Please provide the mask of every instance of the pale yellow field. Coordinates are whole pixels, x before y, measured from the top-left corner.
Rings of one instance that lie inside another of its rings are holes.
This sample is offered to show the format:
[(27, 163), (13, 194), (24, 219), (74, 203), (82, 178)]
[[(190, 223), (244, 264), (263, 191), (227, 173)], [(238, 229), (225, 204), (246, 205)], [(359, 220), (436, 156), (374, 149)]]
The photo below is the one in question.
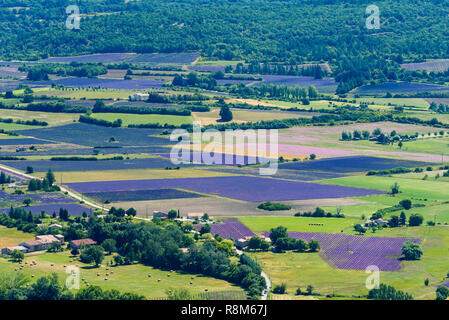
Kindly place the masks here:
[[(182, 168), (178, 170), (152, 169), (122, 170), (87, 171), (58, 172), (57, 175), (58, 183), (62, 176), (63, 183), (83, 182), (100, 181), (130, 180), (151, 179), (189, 178), (200, 177), (232, 176), (233, 174), (221, 172), (209, 171), (198, 169)], [(36, 176), (44, 177), (45, 173), (39, 173)]]

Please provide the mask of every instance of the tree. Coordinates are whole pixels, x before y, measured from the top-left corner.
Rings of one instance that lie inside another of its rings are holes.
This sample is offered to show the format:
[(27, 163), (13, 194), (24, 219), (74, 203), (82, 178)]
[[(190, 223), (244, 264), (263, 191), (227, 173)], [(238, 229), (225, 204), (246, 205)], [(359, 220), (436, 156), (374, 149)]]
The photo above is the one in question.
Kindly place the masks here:
[(436, 290), (436, 300), (446, 300), (449, 296), (449, 288), (445, 286), (439, 286)]
[(80, 258), (82, 262), (87, 263), (95, 263), (96, 268), (100, 265), (104, 258), (104, 252), (103, 247), (97, 245), (93, 245), (88, 247), (85, 251), (81, 253)]
[(406, 224), (406, 216), (404, 211), (401, 211), (400, 218), (399, 217), (399, 222), (401, 226), (405, 226)]
[(318, 241), (315, 239), (311, 239), (308, 245), (310, 250), (310, 251), (315, 252), (319, 251), (320, 250), (320, 246)]
[(51, 169), (50, 168), (46, 174), (46, 179), (48, 182), (49, 186), (52, 186), (55, 181), (55, 177)]
[(418, 214), (411, 214), (409, 218), (409, 226), (420, 226), (423, 222), (424, 219), (422, 215)]
[(124, 264), (124, 260), (122, 256), (120, 255), (115, 255), (117, 256), (113, 256), (115, 257), (113, 258), (116, 265), (122, 265)]
[(220, 122), (227, 122), (232, 121), (233, 117), (233, 115), (228, 105), (223, 105), (220, 109), (220, 114), (219, 112), (220, 118)]
[(312, 155), (311, 153), (309, 157), (310, 159), (311, 160), (315, 160), (316, 159), (316, 155), (312, 153)]
[(101, 245), (105, 251), (109, 253), (109, 255), (114, 251), (116, 250), (116, 241), (113, 239), (109, 238), (109, 239), (104, 240), (102, 244)]
[(311, 295), (313, 294), (313, 290), (315, 288), (311, 285), (308, 285), (306, 289), (307, 295)]
[(263, 250), (267, 250), (269, 247), (269, 243), (263, 239), (257, 236), (252, 236), (254, 237), (251, 237), (248, 243), (248, 248), (254, 250), (260, 249)]
[(65, 290), (65, 288), (59, 284), (58, 277), (54, 272), (50, 276), (39, 278), (35, 283), (30, 286), (27, 295), (28, 300), (59, 300), (64, 297), (65, 294), (69, 295)]
[(306, 241), (302, 239), (298, 239), (296, 242), (296, 247), (299, 253), (300, 252), (305, 252), (308, 248), (308, 243)]
[(398, 183), (396, 181), (391, 187), (391, 194), (396, 195), (394, 194), (398, 194), (400, 191), (400, 187)]
[(23, 260), (25, 256), (24, 253), (18, 250), (13, 250), (11, 253), (11, 257), (14, 261), (18, 261), (19, 262)]
[(402, 255), (404, 255), (405, 260), (419, 260), (421, 257), (423, 253), (419, 245), (409, 241), (405, 242), (404, 243), (402, 249)]
[(368, 299), (381, 300), (413, 300), (413, 296), (409, 294), (399, 290), (396, 290), (394, 287), (386, 285), (382, 283), (381, 282), (378, 289), (371, 289), (368, 294)]
[(392, 216), (388, 222), (389, 226), (393, 228), (395, 227), (399, 227), (399, 222), (400, 224), (399, 220), (400, 221), (398, 216)]
[(314, 87), (316, 86), (310, 85), (308, 89), (308, 97), (311, 99), (316, 99), (318, 96), (318, 90)]
[(356, 224), (355, 226), (354, 224), (354, 229), (357, 233), (362, 234), (366, 233), (366, 229), (361, 225), (360, 224)]
[(407, 210), (411, 209), (412, 205), (412, 204), (411, 200), (407, 199), (405, 199), (401, 201), (400, 200), (399, 205), (400, 205), (406, 210)]
[(169, 300), (192, 300), (193, 298), (192, 294), (186, 289), (184, 288), (174, 288), (176, 289), (169, 288), (171, 289), (166, 290), (167, 298)]
[(27, 174), (30, 174), (34, 172), (34, 168), (30, 166), (27, 166), (26, 171)]
[(29, 198), (25, 198), (23, 201), (23, 204), (25, 204), (25, 206), (29, 206), (32, 202), (33, 201)]
[(210, 233), (211, 232), (211, 228), (209, 224), (203, 224), (200, 230), (200, 235), (202, 235), (206, 233)]
[(60, 242), (56, 241), (55, 241), (53, 242), (52, 242), (47, 250), (49, 252), (58, 252), (62, 251), (62, 246)]
[(280, 227), (273, 228), (270, 230), (270, 234), (269, 236), (271, 240), (273, 245), (275, 245), (277, 240), (280, 238), (287, 238), (288, 236), (287, 232), (287, 228), (282, 226), (278, 226)]
[(168, 217), (169, 219), (173, 219), (177, 218), (178, 215), (177, 210), (172, 209), (172, 211), (171, 209), (168, 213)]
[(278, 294), (285, 294), (286, 292), (287, 287), (286, 283), (281, 283), (283, 284), (277, 285), (273, 288), (273, 293)]
[(134, 216), (132, 217), (136, 216), (137, 212), (134, 208), (130, 208), (126, 210), (126, 215), (129, 216)]

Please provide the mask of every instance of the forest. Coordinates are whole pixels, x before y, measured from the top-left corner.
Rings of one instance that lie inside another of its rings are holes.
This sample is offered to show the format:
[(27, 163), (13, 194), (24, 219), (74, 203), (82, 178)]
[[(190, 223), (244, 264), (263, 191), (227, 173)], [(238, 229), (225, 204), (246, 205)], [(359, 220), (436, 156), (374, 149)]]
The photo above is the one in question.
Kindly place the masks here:
[[(371, 1), (364, 0), (351, 1), (343, 0), (272, 1), (262, 0), (230, 0), (217, 2), (210, 0), (179, 0), (175, 1), (149, 0), (124, 2), (120, 0), (70, 1), (4, 0), (0, 12), (1, 42), (0, 57), (4, 59), (33, 60), (48, 57), (90, 53), (129, 52), (142, 53), (200, 51), (203, 56), (226, 60), (236, 59), (250, 62), (294, 65), (311, 62), (329, 62), (335, 77), (340, 83), (337, 93), (344, 93), (362, 84), (388, 80), (422, 78), (421, 74), (401, 73), (399, 64), (405, 61), (422, 61), (426, 59), (444, 57), (448, 51), (447, 19), (449, 4), (446, 0), (430, 1), (400, 0), (375, 2), (380, 11), (380, 29), (366, 29), (365, 22), (367, 15), (364, 11)], [(65, 24), (67, 17), (65, 7), (74, 4), (79, 5), (81, 16), (80, 29), (66, 29)]]

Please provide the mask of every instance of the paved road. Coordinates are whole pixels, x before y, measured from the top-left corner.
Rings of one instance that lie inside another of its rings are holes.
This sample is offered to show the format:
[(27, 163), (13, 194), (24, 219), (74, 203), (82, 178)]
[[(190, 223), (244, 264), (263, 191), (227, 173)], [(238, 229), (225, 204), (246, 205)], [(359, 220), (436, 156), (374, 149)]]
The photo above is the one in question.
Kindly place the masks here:
[(261, 276), (265, 278), (266, 284), (266, 291), (264, 291), (262, 295), (261, 300), (267, 300), (267, 297), (269, 292), (271, 288), (271, 282), (267, 274), (263, 271), (261, 272)]

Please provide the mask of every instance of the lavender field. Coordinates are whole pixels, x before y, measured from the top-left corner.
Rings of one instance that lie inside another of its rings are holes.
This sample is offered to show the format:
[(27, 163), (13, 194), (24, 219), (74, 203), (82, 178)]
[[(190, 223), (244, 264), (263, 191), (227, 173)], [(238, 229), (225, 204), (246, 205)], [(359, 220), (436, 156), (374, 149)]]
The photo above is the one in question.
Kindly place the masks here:
[(72, 203), (76, 202), (73, 199), (58, 192), (47, 192), (37, 193), (15, 194), (10, 194), (0, 190), (0, 199), (7, 201), (23, 202), (23, 200), (28, 198), (31, 199), (33, 203), (38, 202), (46, 204), (59, 203)]
[(403, 93), (406, 94), (418, 93), (427, 92), (449, 92), (449, 86), (446, 86), (434, 84), (421, 83), (405, 82), (385, 82), (385, 83), (374, 85), (366, 85), (358, 88), (353, 91), (353, 93), (367, 95), (373, 95), (384, 94), (387, 92), (394, 94), (398, 93), (399, 94)]
[(266, 84), (279, 85), (294, 87), (294, 86), (307, 88), (311, 85), (315, 86), (319, 91), (327, 93), (333, 93), (337, 89), (338, 83), (332, 78), (314, 79), (313, 77), (297, 76), (270, 75), (261, 75), (263, 82), (257, 82), (254, 86), (258, 86)]
[(76, 191), (81, 193), (107, 191), (146, 190), (166, 188), (180, 188), (206, 194), (214, 195), (228, 198), (252, 202), (317, 199), (334, 198), (380, 194), (384, 191), (319, 184), (315, 183), (245, 176), (233, 176), (231, 177), (180, 178), (170, 179), (136, 180), (127, 181), (91, 182), (70, 183), (66, 185)]
[(10, 160), (0, 160), (0, 163), (24, 171), (29, 166), (33, 167), (35, 172), (45, 172), (51, 169), (54, 171), (70, 171), (115, 170), (146, 169), (162, 169), (168, 167), (180, 166), (178, 167), (194, 166), (189, 164), (185, 164), (175, 165), (168, 159), (154, 157), (154, 158), (127, 159), (123, 160), (105, 160), (89, 161), (67, 160), (24, 160), (20, 161)]
[(172, 199), (197, 198), (204, 196), (198, 194), (175, 189), (153, 189), (151, 190), (140, 190), (120, 191), (100, 192), (84, 193), (83, 195), (90, 198), (100, 202), (110, 201), (110, 202), (133, 201), (159, 200)]
[[(403, 242), (410, 241), (416, 243), (420, 243), (422, 239), (412, 238), (414, 239), (378, 237), (357, 236), (337, 234), (321, 233), (289, 232), (290, 237), (307, 241), (314, 239), (318, 241), (321, 249), (320, 253), (326, 262), (328, 262), (331, 266), (339, 269), (364, 270), (369, 266), (376, 266), (382, 271), (397, 271), (401, 269), (400, 260)], [(269, 236), (268, 231), (264, 235)]]
[(18, 130), (16, 132), (26, 136), (31, 136), (40, 139), (45, 139), (87, 146), (98, 147), (102, 147), (143, 146), (160, 146), (173, 144), (170, 140), (159, 136), (162, 130), (158, 129), (115, 128), (105, 127), (82, 123), (74, 123), (63, 126), (44, 128), (40, 129)]
[[(236, 240), (255, 235), (251, 230), (237, 219), (222, 219), (222, 223), (218, 224), (210, 224), (211, 230), (211, 234), (216, 235), (214, 234), (218, 234), (223, 238)], [(201, 230), (202, 225), (197, 224), (193, 226), (198, 230)]]
[(188, 64), (193, 62), (201, 56), (198, 52), (192, 52), (190, 53), (147, 53), (143, 54), (127, 53), (111, 53), (93, 54), (77, 56), (59, 57), (53, 57), (41, 60), (38, 62), (45, 63), (69, 63), (73, 62), (86, 63), (119, 63), (123, 62), (136, 63), (161, 64)]
[(279, 168), (282, 169), (313, 171), (318, 171), (338, 173), (343, 173), (362, 172), (372, 170), (383, 170), (401, 167), (409, 168), (426, 166), (431, 164), (431, 163), (407, 160), (401, 160), (367, 156), (353, 156), (351, 157), (344, 157), (324, 159), (302, 162), (291, 162), (279, 164)]
[[(60, 208), (67, 209), (71, 216), (81, 216), (85, 211), (88, 215), (92, 215), (93, 209), (89, 208), (89, 207), (74, 203), (70, 203), (68, 204), (53, 204), (33, 205), (26, 207), (20, 207), (29, 212), (30, 210), (33, 215), (39, 215), (43, 210), (47, 214), (51, 215), (54, 213), (58, 214), (60, 209)], [(11, 208), (4, 208), (0, 209), (0, 213), (8, 213)]]

